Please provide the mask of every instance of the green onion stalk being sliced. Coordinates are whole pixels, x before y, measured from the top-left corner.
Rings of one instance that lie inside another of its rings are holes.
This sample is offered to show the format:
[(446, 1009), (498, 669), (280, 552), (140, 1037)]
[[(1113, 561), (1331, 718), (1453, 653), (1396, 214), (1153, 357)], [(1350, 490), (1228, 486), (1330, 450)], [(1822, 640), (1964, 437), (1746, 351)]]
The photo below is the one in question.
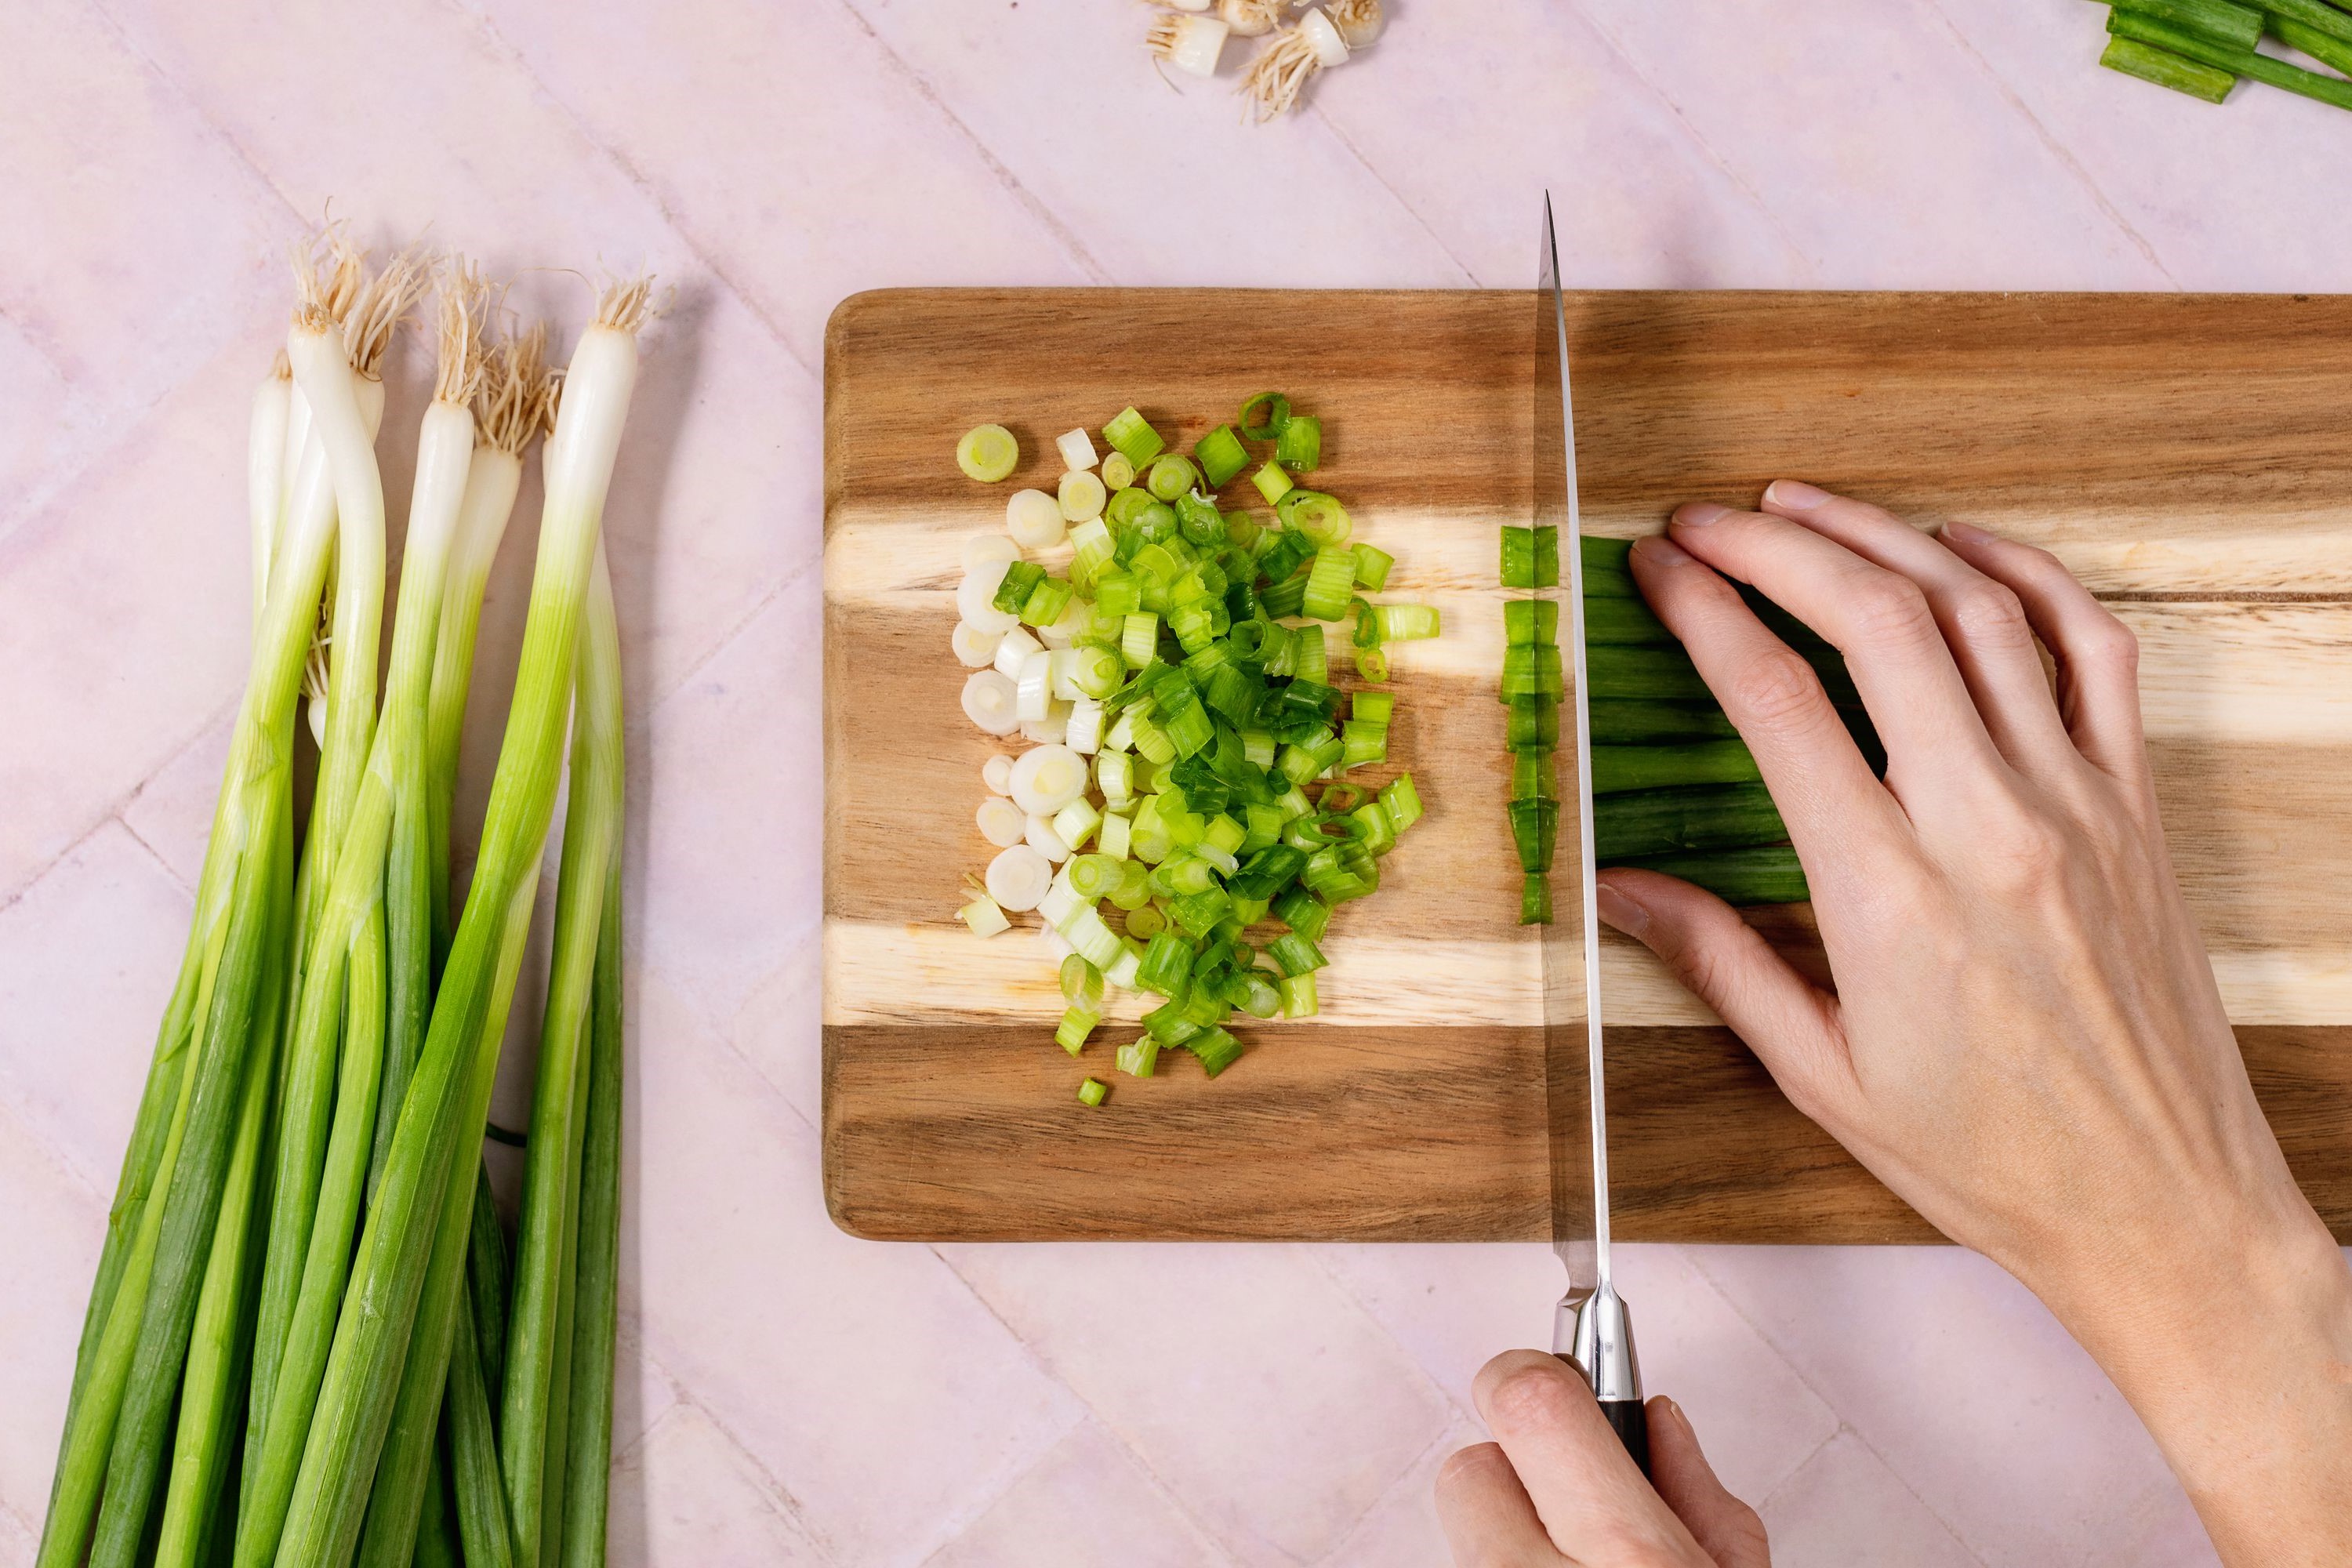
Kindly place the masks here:
[[(124, 1526), (154, 1500), (153, 1458), (141, 1458), (140, 1445), (160, 1449), (167, 1408), (150, 1411), (158, 1394), (166, 1403), (179, 1389), (173, 1320), (195, 1307), (195, 1256), (208, 1245), (233, 1142), (231, 1111), (240, 1100), (247, 1031), (257, 1012), (269, 951), (285, 938), (270, 929), (274, 879), (289, 864), (293, 721), (334, 538), (335, 506), (323, 450), (304, 424), (300, 462), (278, 454), (278, 521), (272, 531), (268, 586), (197, 891), (190, 940), (136, 1118), (89, 1305), (37, 1561), (44, 1568), (74, 1568), (90, 1550), (102, 1496), (115, 1512), (112, 1542), (142, 1534)], [(304, 312), (341, 344), (345, 313), (372, 288), (353, 254), (342, 251), (323, 279), (306, 251)], [(116, 1501), (107, 1473), (121, 1438), (125, 1481), (148, 1469), (146, 1487)], [(134, 1412), (124, 1407), (134, 1375), (145, 1389)], [(346, 352), (338, 349), (346, 392), (356, 376)], [(269, 469), (266, 449), (248, 463), (255, 477)], [(285, 439), (298, 439), (291, 394)], [(142, 1330), (152, 1315), (159, 1339), (152, 1343)]]
[(281, 1568), (341, 1568), (357, 1544), (365, 1515), (381, 1510), (388, 1540), (415, 1536), (425, 1468), (379, 1469), (379, 1461), (430, 1450), (446, 1372), (490, 1089), (522, 953), (558, 782), (602, 513), (636, 369), (635, 333), (647, 310), (647, 286), (641, 281), (607, 291), (569, 367), (545, 461), (548, 486), (520, 669), (471, 886), (451, 944), (428, 1031), (366, 1219), (277, 1557)]
[[(349, 1239), (367, 1185), (383, 1100), (396, 1094), (390, 1075), (415, 1057), (430, 989), (429, 873), (425, 851), (425, 709), (445, 570), (475, 441), (469, 402), (478, 374), (481, 286), (459, 271), (444, 286), (436, 395), (422, 419), (386, 698), (298, 983), (261, 1298), (245, 1486), (235, 1561), (253, 1566), (271, 1561), (290, 1498), (350, 1261)], [(362, 1008), (362, 959), (376, 963), (383, 992)], [(338, 466), (338, 494), (381, 483), (369, 466), (347, 485)], [(332, 444), (342, 412), (320, 406), (313, 416)]]

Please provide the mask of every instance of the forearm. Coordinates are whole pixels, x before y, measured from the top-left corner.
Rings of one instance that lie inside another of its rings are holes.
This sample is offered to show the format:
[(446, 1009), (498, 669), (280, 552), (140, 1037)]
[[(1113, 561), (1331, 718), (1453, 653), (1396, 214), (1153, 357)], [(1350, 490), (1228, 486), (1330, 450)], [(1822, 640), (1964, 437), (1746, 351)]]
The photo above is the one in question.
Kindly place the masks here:
[(2129, 1279), (2047, 1289), (2044, 1297), (2108, 1373), (2150, 1430), (2194, 1503), (2223, 1559), (2231, 1565), (2352, 1563), (2352, 1269), (2307, 1205), (2296, 1194), (2268, 1215), (2201, 1246), (2192, 1238), (2159, 1269), (2135, 1268)]

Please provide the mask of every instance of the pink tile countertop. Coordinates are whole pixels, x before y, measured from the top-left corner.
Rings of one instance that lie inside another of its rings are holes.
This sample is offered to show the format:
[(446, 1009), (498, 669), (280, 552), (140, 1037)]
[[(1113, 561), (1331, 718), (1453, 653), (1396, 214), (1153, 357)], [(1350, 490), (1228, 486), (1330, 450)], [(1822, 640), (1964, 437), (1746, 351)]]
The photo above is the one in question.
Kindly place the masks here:
[[(823, 322), (845, 292), (891, 283), (1523, 286), (1538, 185), (1563, 199), (1567, 273), (1586, 285), (2347, 289), (2351, 275), (2352, 117), (2259, 89), (2216, 110), (2095, 69), (2101, 13), (2072, 0), (1400, 0), (1391, 33), (1284, 125), (1245, 130), (1224, 82), (1172, 92), (1148, 74), (1132, 0), (392, 1), (364, 9), (151, 0), (17, 0), (0, 15), (0, 1564), (31, 1562), (82, 1300), (152, 1030), (171, 979), (243, 662), (245, 403), (283, 321), (282, 247), (330, 203), (378, 244), (427, 233), (501, 269), (650, 266), (679, 289), (650, 350), (609, 521), (632, 681), (632, 1097), (614, 1560), (698, 1564), (1433, 1564), (1446, 1560), (1428, 1501), (1434, 1467), (1477, 1431), (1466, 1384), (1486, 1354), (1545, 1332), (1557, 1267), (1539, 1247), (882, 1247), (838, 1234), (817, 1192), (819, 459)], [(1685, 1403), (1729, 1484), (1762, 1507), (1784, 1563), (2147, 1565), (2211, 1560), (2180, 1495), (2116, 1394), (2028, 1296), (1984, 1261), (1954, 1252), (1654, 1247), (1627, 1260), (1652, 1384)], [(511, 647), (523, 588), (513, 547), (493, 592), (485, 647)], [(1137, 1342), (1134, 1303), (1181, 1300), (1191, 1332)], [(581, 314), (577, 285), (533, 272), (517, 296)], [(467, 763), (478, 802), (494, 736), (476, 734)], [(397, 508), (414, 440), (387, 437)]]

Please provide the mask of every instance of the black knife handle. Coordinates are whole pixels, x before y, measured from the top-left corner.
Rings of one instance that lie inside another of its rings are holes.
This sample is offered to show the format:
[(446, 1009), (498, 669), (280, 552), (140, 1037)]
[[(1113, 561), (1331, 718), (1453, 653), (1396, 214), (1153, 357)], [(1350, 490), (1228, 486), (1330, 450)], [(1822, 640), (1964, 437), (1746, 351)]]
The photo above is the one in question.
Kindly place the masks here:
[(1644, 1403), (1639, 1399), (1601, 1401), (1599, 1407), (1646, 1480), (1652, 1476)]

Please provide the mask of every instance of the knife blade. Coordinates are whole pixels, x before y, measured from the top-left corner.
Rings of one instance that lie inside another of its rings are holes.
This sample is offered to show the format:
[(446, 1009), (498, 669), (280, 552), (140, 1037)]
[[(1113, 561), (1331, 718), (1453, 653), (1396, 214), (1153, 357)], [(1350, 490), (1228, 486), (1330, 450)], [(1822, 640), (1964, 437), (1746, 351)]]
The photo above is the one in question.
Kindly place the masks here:
[(1559, 600), (1558, 634), (1567, 642), (1560, 729), (1573, 728), (1572, 742), (1554, 751), (1555, 791), (1562, 812), (1573, 810), (1577, 883), (1573, 900), (1553, 900), (1554, 921), (1538, 926), (1542, 959), (1545, 1076), (1553, 1246), (1569, 1276), (1569, 1289), (1555, 1313), (1553, 1352), (1571, 1361), (1591, 1384), (1604, 1414), (1645, 1476), (1649, 1468), (1642, 1388), (1629, 1318), (1612, 1273), (1602, 1009), (1580, 534), (1570, 361), (1552, 206), (1546, 193), (1539, 258), (1534, 424), (1533, 521), (1538, 544), (1550, 528), (1561, 558), (1555, 586), (1532, 590)]

